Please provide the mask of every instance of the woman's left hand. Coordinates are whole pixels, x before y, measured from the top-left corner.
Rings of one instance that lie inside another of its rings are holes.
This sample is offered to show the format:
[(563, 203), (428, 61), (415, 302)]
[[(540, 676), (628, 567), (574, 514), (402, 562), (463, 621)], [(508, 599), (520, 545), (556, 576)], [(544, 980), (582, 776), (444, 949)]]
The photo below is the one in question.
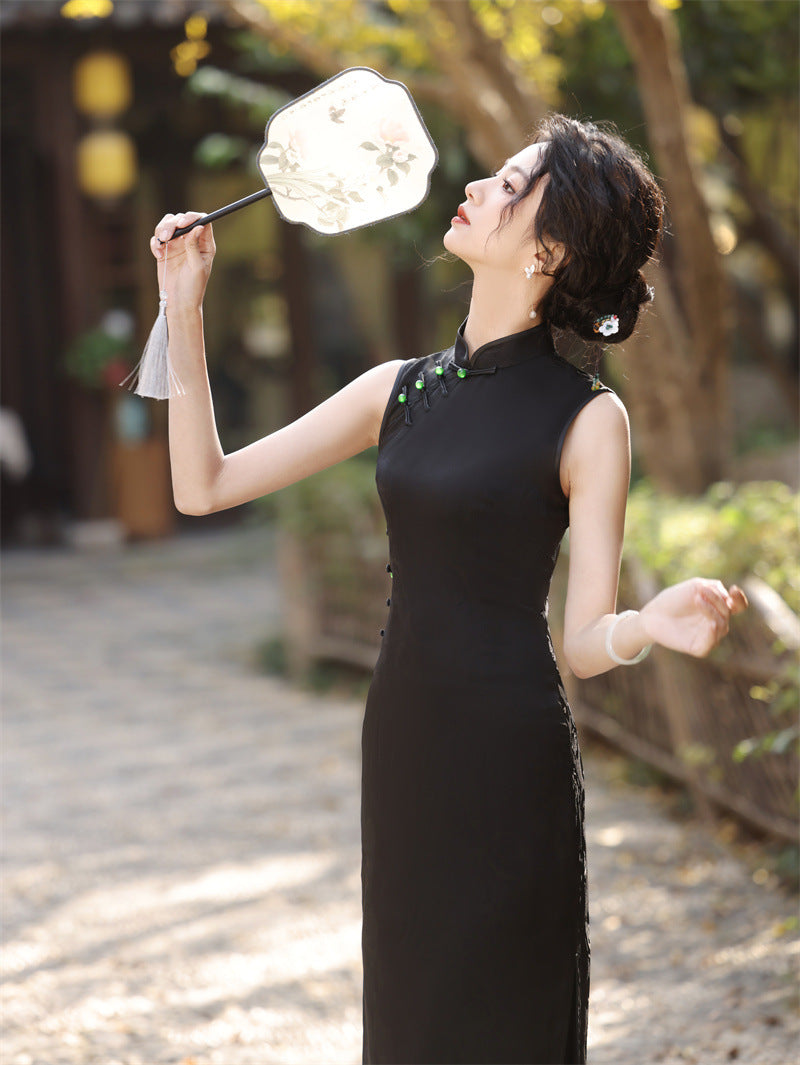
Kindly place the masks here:
[(639, 610), (642, 626), (651, 640), (669, 648), (698, 657), (705, 657), (729, 632), (729, 617), (741, 613), (749, 606), (745, 593), (736, 585), (731, 585), (730, 593), (719, 580), (694, 577), (664, 589)]

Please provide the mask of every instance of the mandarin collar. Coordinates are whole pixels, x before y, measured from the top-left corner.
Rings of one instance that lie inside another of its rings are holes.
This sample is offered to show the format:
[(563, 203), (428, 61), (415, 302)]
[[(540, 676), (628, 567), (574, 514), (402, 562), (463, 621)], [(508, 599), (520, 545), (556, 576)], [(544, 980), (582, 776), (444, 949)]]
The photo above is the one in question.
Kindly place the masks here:
[(465, 367), (510, 366), (530, 359), (538, 355), (556, 352), (547, 323), (543, 322), (519, 332), (487, 342), (476, 349), (470, 359), (467, 354), (467, 345), (463, 334), (468, 319), (466, 317), (457, 331), (454, 349), (454, 361), (457, 365)]

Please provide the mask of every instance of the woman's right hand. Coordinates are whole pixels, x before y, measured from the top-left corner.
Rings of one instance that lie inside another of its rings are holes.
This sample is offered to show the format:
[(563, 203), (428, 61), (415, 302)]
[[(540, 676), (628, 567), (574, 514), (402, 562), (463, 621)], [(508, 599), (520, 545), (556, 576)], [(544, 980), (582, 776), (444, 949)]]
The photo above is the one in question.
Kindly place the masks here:
[[(182, 236), (169, 240), (175, 230), (183, 227), (202, 217), (205, 212), (186, 212), (181, 214), (167, 214), (160, 220), (150, 241), (150, 248), (157, 261), (159, 292), (167, 291), (167, 310), (180, 307), (201, 308), (216, 249), (211, 223), (196, 227)], [(169, 242), (161, 244), (158, 238)]]
[(639, 610), (645, 632), (650, 639), (668, 648), (697, 657), (706, 657), (728, 633), (730, 616), (740, 614), (750, 605), (744, 591), (733, 583), (729, 591), (720, 579), (694, 577), (665, 588)]

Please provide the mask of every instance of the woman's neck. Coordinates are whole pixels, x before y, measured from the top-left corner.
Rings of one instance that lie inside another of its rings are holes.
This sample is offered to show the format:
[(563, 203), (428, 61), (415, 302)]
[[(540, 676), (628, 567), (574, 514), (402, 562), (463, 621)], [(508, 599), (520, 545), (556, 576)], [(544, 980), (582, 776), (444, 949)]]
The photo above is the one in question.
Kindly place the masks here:
[(523, 272), (520, 279), (510, 278), (507, 273), (475, 272), (468, 316), (464, 331), (464, 338), (467, 348), (468, 358), (483, 345), (489, 342), (533, 327), (541, 322), (539, 316), (531, 320), (529, 311), (537, 306), (540, 296), (535, 281), (527, 279)]

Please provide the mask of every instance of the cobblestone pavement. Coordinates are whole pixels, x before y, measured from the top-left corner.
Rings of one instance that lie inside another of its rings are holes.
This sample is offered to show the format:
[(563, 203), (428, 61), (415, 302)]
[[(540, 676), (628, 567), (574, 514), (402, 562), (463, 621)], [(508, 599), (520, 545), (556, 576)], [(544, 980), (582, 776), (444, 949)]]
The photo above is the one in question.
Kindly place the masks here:
[[(3, 561), (5, 900), (2, 1065), (248, 1065), (360, 1063), (361, 1027), (359, 790), (362, 699), (313, 695), (255, 670), (251, 649), (279, 629), (279, 601), (270, 528), (183, 533), (172, 541), (86, 555), (53, 549), (6, 552)], [(784, 1065), (797, 1059), (795, 906), (757, 866), (697, 827), (671, 819), (661, 799), (621, 781), (622, 760), (584, 742), (592, 956), (590, 1062), (596, 1065), (738, 1061)]]

